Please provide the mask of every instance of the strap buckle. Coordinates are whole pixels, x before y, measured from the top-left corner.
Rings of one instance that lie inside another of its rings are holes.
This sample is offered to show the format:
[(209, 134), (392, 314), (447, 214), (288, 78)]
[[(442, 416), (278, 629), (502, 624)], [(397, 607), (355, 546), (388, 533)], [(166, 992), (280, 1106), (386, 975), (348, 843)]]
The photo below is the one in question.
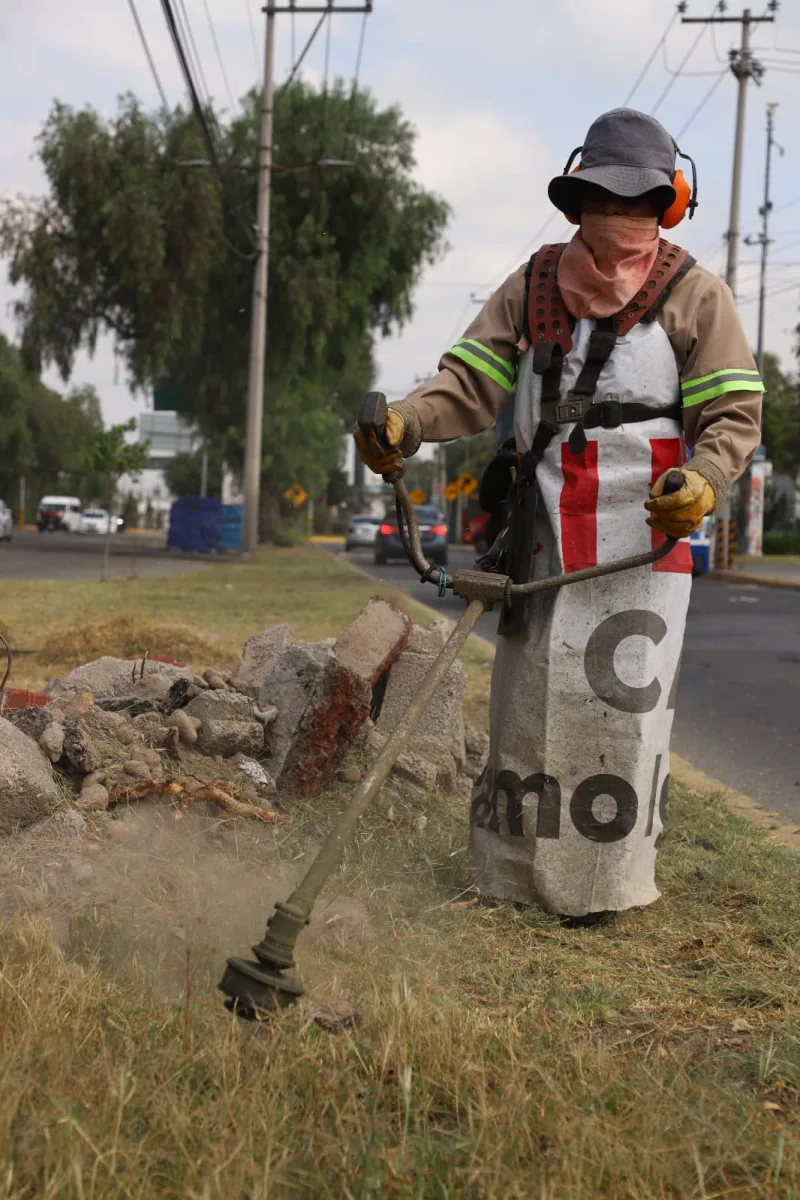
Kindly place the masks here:
[(600, 426), (605, 429), (612, 430), (620, 427), (624, 421), (624, 405), (619, 399), (603, 401), (597, 405)]
[(568, 398), (565, 402), (559, 403), (556, 407), (556, 418), (560, 425), (566, 424), (579, 421), (583, 415), (584, 404), (580, 399), (573, 400)]

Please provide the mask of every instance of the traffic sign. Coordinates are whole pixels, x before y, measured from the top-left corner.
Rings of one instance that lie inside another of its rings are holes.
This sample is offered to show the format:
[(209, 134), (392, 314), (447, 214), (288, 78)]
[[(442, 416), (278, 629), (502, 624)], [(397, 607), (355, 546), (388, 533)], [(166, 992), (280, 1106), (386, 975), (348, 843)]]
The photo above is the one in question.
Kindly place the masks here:
[(457, 486), (462, 495), (467, 497), (473, 493), (478, 487), (478, 482), (471, 473), (467, 472), (462, 474), (457, 482)]
[(283, 493), (284, 497), (291, 502), (294, 508), (298, 508), (307, 500), (308, 496), (307, 492), (298, 484), (294, 484)]
[(416, 505), (424, 504), (426, 500), (426, 493), (421, 488), (417, 488), (412, 490), (409, 497), (412, 503)]
[(456, 499), (459, 493), (459, 486), (457, 482), (455, 482), (447, 485), (444, 492), (446, 500), (451, 501)]

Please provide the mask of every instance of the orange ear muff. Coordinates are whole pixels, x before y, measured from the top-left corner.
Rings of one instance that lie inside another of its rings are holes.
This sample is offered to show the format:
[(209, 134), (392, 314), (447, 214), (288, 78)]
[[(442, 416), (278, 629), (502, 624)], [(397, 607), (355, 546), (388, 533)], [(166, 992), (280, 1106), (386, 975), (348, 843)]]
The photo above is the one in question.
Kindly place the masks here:
[[(575, 218), (564, 212), (565, 219), (571, 224), (576, 225), (580, 225), (580, 218)], [(580, 163), (571, 170), (570, 174), (574, 174), (580, 171)]]
[(664, 214), (660, 223), (663, 229), (672, 229), (682, 221), (689, 207), (692, 195), (692, 190), (682, 170), (678, 169), (673, 177), (672, 183), (676, 193), (676, 198)]

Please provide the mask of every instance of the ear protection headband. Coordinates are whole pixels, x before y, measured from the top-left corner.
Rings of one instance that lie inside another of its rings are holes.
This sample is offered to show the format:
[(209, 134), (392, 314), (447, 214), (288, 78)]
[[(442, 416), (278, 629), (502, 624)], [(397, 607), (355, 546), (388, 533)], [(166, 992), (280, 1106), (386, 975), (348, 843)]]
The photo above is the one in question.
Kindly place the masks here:
[[(672, 229), (680, 223), (688, 211), (688, 219), (692, 220), (698, 203), (697, 174), (696, 165), (693, 159), (675, 144), (676, 154), (691, 164), (692, 183), (690, 187), (682, 170), (676, 170), (672, 178), (672, 185), (676, 192), (676, 198), (663, 215), (659, 224), (665, 229)], [(582, 151), (582, 146), (572, 151), (562, 173), (565, 175), (580, 172), (580, 165), (572, 167), (574, 160)], [(578, 225), (579, 221), (565, 213), (567, 219), (570, 223)]]

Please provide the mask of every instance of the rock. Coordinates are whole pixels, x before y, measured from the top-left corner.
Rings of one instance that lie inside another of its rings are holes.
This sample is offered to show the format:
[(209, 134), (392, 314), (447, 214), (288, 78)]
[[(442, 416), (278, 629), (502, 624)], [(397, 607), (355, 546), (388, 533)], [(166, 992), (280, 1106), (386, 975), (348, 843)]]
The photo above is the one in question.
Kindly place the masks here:
[[(466, 671), (459, 661), (452, 665), (431, 701), (413, 738), (413, 750), (433, 762), (447, 761), (450, 756), (460, 768), (466, 760), (462, 709), (467, 680)], [(449, 630), (440, 618), (432, 630), (421, 630), (415, 625), (408, 646), (390, 670), (384, 698), (375, 729), (385, 735), (391, 734), (397, 727), (420, 688), (424, 677), (435, 659)]]
[(203, 672), (203, 677), (209, 689), (219, 690), (227, 688), (227, 677), (221, 672), (209, 668)]
[(253, 713), (256, 720), (266, 727), (272, 724), (278, 718), (278, 711), (277, 707), (273, 705), (264, 709), (254, 708)]
[(65, 730), (63, 725), (53, 721), (43, 732), (38, 740), (39, 746), (52, 763), (57, 763), (62, 755), (64, 744)]
[(339, 663), (329, 646), (318, 644), (289, 644), (283, 651), (261, 686), (259, 703), (275, 705), (279, 712), (265, 733), (265, 762), (280, 788), (286, 786), (304, 796), (313, 794), (332, 779), (353, 738), (369, 714), (371, 689), (366, 681)]
[(237, 754), (234, 758), (234, 762), (238, 771), (247, 776), (255, 782), (260, 785), (274, 791), (276, 787), (275, 781), (261, 763), (243, 754)]
[(197, 750), (206, 755), (228, 758), (238, 753), (249, 755), (262, 752), (264, 744), (264, 726), (253, 716), (253, 702), (246, 696), (227, 690), (209, 690), (193, 700), (185, 711), (186, 715), (201, 722), (197, 734)]
[(6, 836), (31, 825), (50, 815), (61, 803), (61, 794), (49, 762), (37, 744), (6, 719), (0, 717), (0, 836)]
[(153, 749), (149, 747), (138, 745), (131, 747), (131, 757), (147, 764), (155, 771), (160, 771), (162, 764), (161, 756)]
[(393, 768), (393, 774), (408, 780), (425, 793), (431, 795), (437, 790), (439, 768), (432, 762), (413, 751), (407, 750), (399, 756)]
[(455, 787), (458, 774), (458, 768), (452, 756), (442, 754), (436, 764), (437, 770), (437, 789), (447, 792), (452, 792)]
[(231, 679), (231, 685), (235, 690), (251, 696), (263, 706), (265, 698), (262, 694), (262, 686), (286, 648), (295, 642), (294, 634), (288, 625), (282, 624), (266, 630), (250, 638), (244, 647), (242, 661), (236, 668)]
[(454, 783), (450, 790), (453, 795), (462, 800), (469, 801), (472, 796), (474, 785), (474, 781), (468, 774), (458, 773)]
[(393, 605), (379, 597), (374, 597), (363, 607), (354, 620), (335, 643), (334, 652), (339, 662), (373, 686), (392, 665), (408, 644), (412, 626), (410, 618)]
[(65, 720), (79, 720), (90, 712), (94, 705), (94, 697), (92, 691), (88, 690), (78, 691), (73, 695), (67, 695), (59, 707), (63, 712)]
[(161, 705), (162, 711), (168, 715), (177, 709), (181, 708), (208, 687), (203, 680), (201, 689), (196, 681), (200, 678), (193, 675), (192, 679), (182, 678), (174, 681)]
[(465, 740), (466, 760), (463, 766), (465, 773), (473, 779), (477, 779), (483, 770), (488, 758), (490, 741), (489, 736), (484, 732), (471, 730), (466, 733)]
[(132, 778), (140, 780), (152, 780), (153, 776), (151, 767), (145, 762), (139, 759), (131, 759), (126, 761), (122, 764), (125, 774)]
[(104, 783), (106, 776), (104, 772), (100, 771), (95, 771), (85, 776), (81, 784), (82, 789), (97, 783)]
[(84, 722), (77, 721), (66, 725), (63, 746), (63, 755), (75, 769), (84, 775), (97, 771), (101, 765), (99, 752)]
[(140, 738), (150, 747), (163, 747), (166, 743), (168, 735), (168, 729), (159, 715), (154, 712), (150, 712), (134, 717), (131, 723), (136, 735)]
[(177, 667), (156, 661), (145, 662), (143, 678), (139, 678), (141, 661), (127, 660), (104, 656), (92, 662), (80, 666), (61, 679), (54, 681), (50, 692), (55, 698), (66, 697), (78, 692), (91, 691), (96, 697), (107, 698), (120, 697), (124, 698), (165, 700), (173, 683), (180, 678), (191, 682), (194, 674), (190, 669)]
[(360, 782), (363, 778), (363, 772), (356, 766), (351, 764), (343, 767), (340, 773), (341, 779), (345, 782), (356, 784)]
[(361, 1016), (351, 1001), (344, 998), (335, 998), (316, 1004), (311, 1016), (312, 1021), (327, 1032), (337, 1032), (348, 1029), (357, 1029), (361, 1022)]
[(450, 619), (442, 616), (436, 616), (428, 627), (417, 625), (413, 626), (408, 645), (408, 649), (415, 653), (419, 653), (436, 655), (442, 650), (452, 631), (454, 624)]
[(94, 783), (82, 789), (75, 802), (77, 807), (83, 812), (99, 812), (107, 810), (109, 802), (109, 792), (103, 784)]
[(10, 711), (4, 715), (14, 726), (27, 736), (38, 742), (43, 733), (52, 722), (62, 716), (59, 710), (52, 705), (44, 707), (33, 707)]
[(66, 841), (76, 840), (86, 832), (87, 822), (84, 816), (73, 808), (61, 807), (43, 820), (29, 827), (25, 832), (25, 837), (32, 840), (51, 840), (60, 844)]
[(189, 717), (184, 709), (176, 709), (171, 715), (164, 719), (163, 725), (167, 728), (174, 728), (178, 730), (179, 737), (182, 742), (187, 745), (195, 745), (198, 739), (197, 726)]
[(203, 691), (208, 689), (208, 683), (199, 675), (193, 674), (191, 684), (199, 690), (197, 691)]

